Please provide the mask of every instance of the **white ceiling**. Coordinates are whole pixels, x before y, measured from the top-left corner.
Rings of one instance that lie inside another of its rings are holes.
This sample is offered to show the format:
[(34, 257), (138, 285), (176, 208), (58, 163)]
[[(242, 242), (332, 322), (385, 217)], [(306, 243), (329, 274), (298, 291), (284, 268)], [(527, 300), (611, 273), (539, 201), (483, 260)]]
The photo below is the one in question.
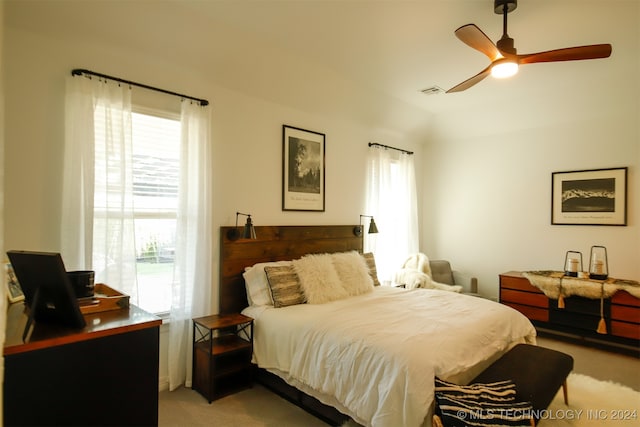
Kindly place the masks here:
[(514, 38), (519, 54), (589, 44), (612, 43), (614, 52), (609, 59), (526, 65), (513, 79), (498, 82), (490, 77), (465, 92), (425, 96), (420, 90), (436, 85), (445, 90), (481, 71), (489, 62), (485, 56), (460, 42), (453, 31), (463, 24), (476, 23), (494, 42), (502, 35), (502, 17), (493, 12), (493, 0), (350, 0), (246, 1), (242, 0), (124, 1), (27, 1), (8, 0), (5, 12), (7, 23), (42, 32), (52, 31), (77, 37), (79, 33), (186, 62), (214, 75), (218, 83), (268, 99), (304, 109), (303, 103), (350, 103), (352, 98), (359, 98), (359, 102), (387, 102), (389, 107), (418, 121), (421, 115), (477, 114), (483, 120), (513, 112), (543, 116), (569, 99), (564, 112), (586, 110), (632, 90), (638, 95), (637, 77), (640, 73), (640, 0), (520, 0), (517, 9), (509, 15), (509, 35)]

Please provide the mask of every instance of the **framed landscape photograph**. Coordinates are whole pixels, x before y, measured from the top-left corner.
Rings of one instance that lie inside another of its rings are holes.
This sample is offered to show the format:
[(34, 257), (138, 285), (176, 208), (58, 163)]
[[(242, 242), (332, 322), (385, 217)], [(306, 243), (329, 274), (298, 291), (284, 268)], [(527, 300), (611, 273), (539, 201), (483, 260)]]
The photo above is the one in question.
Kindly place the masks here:
[(325, 211), (325, 135), (323, 134), (285, 125), (283, 125), (283, 172), (282, 211)]
[(627, 167), (621, 168), (599, 169), (576, 171), (552, 172), (552, 186), (551, 223), (555, 225), (603, 225), (626, 226), (627, 178)]

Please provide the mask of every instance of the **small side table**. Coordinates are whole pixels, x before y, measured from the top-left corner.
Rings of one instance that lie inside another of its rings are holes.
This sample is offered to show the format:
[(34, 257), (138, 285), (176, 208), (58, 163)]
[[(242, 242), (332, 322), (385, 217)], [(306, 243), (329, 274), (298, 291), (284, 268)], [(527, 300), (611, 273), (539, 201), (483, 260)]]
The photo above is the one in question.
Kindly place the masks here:
[(193, 388), (205, 397), (210, 403), (219, 398), (235, 392), (252, 386), (253, 375), (251, 361), (253, 346), (253, 318), (240, 314), (212, 315), (193, 319)]

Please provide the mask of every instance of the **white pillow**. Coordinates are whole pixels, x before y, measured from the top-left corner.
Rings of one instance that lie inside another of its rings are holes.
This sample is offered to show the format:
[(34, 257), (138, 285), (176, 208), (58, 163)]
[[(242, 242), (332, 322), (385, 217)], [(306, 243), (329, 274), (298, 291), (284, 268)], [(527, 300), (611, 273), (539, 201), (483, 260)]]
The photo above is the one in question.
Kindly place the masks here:
[(370, 292), (373, 290), (374, 283), (370, 275), (368, 266), (364, 258), (357, 251), (350, 251), (352, 252), (336, 253), (332, 254), (333, 263), (342, 285), (350, 296), (354, 296)]
[(291, 265), (291, 261), (278, 261), (276, 262), (271, 262), (259, 263), (245, 269), (243, 275), (245, 282), (247, 297), (248, 302), (250, 306), (272, 306), (273, 302), (269, 285), (264, 267), (269, 266), (284, 266)]
[(341, 284), (337, 273), (334, 267), (331, 254), (313, 254), (304, 256), (298, 260), (291, 261), (297, 274), (308, 304), (320, 304), (348, 297), (348, 293)]

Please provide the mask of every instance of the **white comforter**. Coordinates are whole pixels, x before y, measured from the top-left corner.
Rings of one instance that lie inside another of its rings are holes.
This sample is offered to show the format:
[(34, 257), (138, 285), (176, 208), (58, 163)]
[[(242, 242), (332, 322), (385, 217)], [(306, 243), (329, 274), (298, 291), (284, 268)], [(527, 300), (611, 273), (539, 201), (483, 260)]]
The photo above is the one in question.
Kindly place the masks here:
[(304, 304), (281, 308), (250, 307), (243, 312), (254, 318), (254, 360), (259, 367), (275, 371), (291, 384), (313, 391), (313, 395), (345, 412), (356, 421), (367, 426), (421, 426), (432, 409), (434, 376), (467, 382), (516, 342), (535, 342), (535, 330), (527, 318), (509, 307), (480, 298), (437, 290), (421, 289), (408, 290), (386, 287), (378, 287), (371, 293), (319, 305)]

